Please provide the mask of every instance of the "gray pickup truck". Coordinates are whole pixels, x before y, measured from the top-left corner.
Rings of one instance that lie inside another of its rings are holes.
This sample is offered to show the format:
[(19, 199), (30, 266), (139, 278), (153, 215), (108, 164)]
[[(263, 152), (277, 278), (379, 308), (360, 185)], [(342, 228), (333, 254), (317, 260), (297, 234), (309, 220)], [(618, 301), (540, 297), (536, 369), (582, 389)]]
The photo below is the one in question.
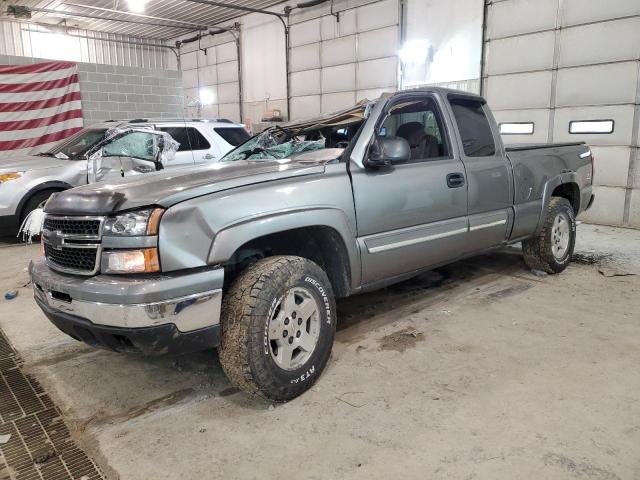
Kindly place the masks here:
[(551, 273), (561, 272), (571, 260), (576, 234), (575, 217), (592, 204), (592, 152), (582, 143), (504, 147), (489, 108), (481, 97), (452, 90), (429, 88), (396, 93), (334, 114), (269, 129), (230, 152), (220, 163), (170, 172), (158, 172), (113, 182), (79, 187), (53, 195), (47, 203), (42, 239), (44, 256), (30, 265), (36, 301), (49, 319), (61, 330), (77, 340), (118, 351), (176, 353), (218, 347), (221, 364), (232, 382), (248, 392), (275, 401), (285, 401), (303, 393), (316, 381), (329, 359), (337, 322), (335, 299), (378, 288), (415, 276), (419, 272), (505, 245), (522, 241), (526, 265)]

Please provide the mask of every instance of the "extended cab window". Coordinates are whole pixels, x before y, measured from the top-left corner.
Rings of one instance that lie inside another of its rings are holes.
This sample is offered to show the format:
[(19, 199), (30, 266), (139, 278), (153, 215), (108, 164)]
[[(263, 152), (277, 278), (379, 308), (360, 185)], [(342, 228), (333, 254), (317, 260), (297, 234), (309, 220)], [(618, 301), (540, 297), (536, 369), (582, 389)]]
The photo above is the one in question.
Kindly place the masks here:
[(450, 154), (442, 120), (434, 101), (430, 98), (419, 98), (402, 100), (390, 108), (387, 116), (378, 132), (379, 136), (385, 136), (390, 137), (395, 136), (403, 138), (409, 143), (411, 150), (411, 161), (423, 161), (446, 157)]
[(159, 130), (166, 132), (175, 140), (180, 144), (178, 150), (178, 151), (207, 150), (212, 148), (207, 140), (196, 128), (190, 127), (160, 127)]
[(465, 99), (455, 99), (450, 99), (451, 106), (457, 124), (466, 156), (473, 157), (491, 156), (495, 155), (496, 149), (490, 125), (483, 108), (483, 103), (477, 101)]

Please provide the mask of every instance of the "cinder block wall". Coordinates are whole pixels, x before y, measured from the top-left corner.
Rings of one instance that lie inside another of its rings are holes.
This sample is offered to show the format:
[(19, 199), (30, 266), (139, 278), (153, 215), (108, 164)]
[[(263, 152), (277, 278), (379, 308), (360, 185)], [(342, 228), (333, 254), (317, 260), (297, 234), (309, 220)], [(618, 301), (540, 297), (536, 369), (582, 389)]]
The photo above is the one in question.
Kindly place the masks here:
[[(181, 72), (174, 70), (161, 70), (87, 63), (78, 63), (78, 69), (83, 109), (84, 126), (108, 119), (126, 119), (154, 117), (159, 118), (182, 117), (184, 114), (182, 80)], [(6, 55), (0, 55), (0, 64), (27, 64), (48, 61), (48, 60)]]

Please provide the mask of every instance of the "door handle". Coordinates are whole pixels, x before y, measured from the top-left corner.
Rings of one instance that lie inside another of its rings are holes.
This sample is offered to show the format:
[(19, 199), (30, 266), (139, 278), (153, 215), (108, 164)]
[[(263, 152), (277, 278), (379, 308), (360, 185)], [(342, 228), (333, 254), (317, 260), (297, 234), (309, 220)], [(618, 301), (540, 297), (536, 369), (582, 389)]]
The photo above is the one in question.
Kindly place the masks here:
[(214, 158), (214, 155), (210, 154), (204, 154), (202, 158), (206, 160), (209, 160)]
[(465, 185), (465, 179), (464, 174), (457, 172), (455, 173), (451, 173), (446, 176), (447, 186), (450, 188), (457, 188), (461, 187)]

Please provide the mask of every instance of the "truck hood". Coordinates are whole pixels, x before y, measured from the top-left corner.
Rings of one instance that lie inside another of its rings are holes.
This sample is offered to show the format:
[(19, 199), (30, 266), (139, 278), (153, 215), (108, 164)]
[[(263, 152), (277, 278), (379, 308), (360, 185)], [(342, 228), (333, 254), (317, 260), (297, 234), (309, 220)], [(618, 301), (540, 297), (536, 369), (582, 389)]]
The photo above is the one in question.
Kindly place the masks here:
[(66, 168), (71, 160), (58, 159), (54, 157), (39, 156), (22, 154), (15, 154), (10, 156), (0, 159), (0, 173), (5, 172), (21, 171), (23, 172), (49, 169), (54, 168)]
[(185, 200), (221, 191), (253, 184), (293, 177), (315, 174), (324, 172), (324, 162), (312, 162), (281, 160), (277, 161), (263, 161), (252, 161), (223, 162), (205, 166), (172, 170), (134, 176), (117, 182), (101, 183), (79, 187), (52, 195), (44, 208), (46, 213), (59, 214), (107, 215), (115, 212), (149, 206), (169, 207)]

